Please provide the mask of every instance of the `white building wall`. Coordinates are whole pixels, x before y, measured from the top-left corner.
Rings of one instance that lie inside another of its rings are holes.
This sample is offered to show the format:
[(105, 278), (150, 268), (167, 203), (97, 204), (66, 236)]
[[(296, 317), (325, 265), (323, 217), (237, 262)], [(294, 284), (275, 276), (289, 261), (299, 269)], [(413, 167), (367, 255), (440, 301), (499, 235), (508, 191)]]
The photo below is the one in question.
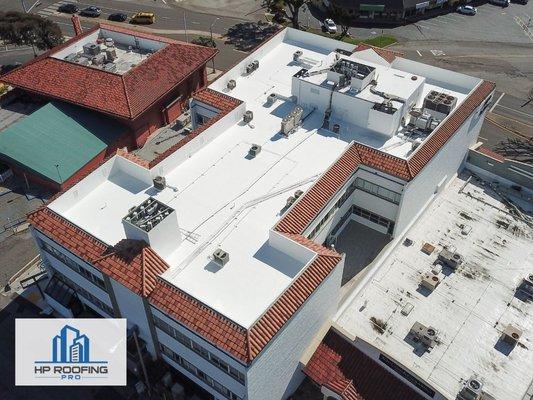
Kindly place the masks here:
[[(42, 258), (47, 260), (50, 266), (83, 288), (103, 302), (112, 308), (112, 304), (108, 293), (103, 290), (99, 287), (76, 272), (59, 260), (45, 251), (39, 248)], [(32, 230), (35, 236), (35, 237), (45, 242), (67, 256), (99, 278), (103, 279), (102, 273), (91, 265), (79, 258), (38, 231), (34, 229)], [(86, 299), (81, 298), (82, 301)]]
[(478, 107), (459, 129), (414, 179), (407, 184), (400, 203), (400, 210), (397, 223), (395, 229), (394, 236), (402, 235), (410, 226), (423, 212), (436, 196), (456, 175), (463, 166), (467, 154), (469, 149), (476, 141), (484, 119), (484, 115), (477, 115), (480, 107)]
[[(243, 399), (246, 394), (246, 387), (231, 377), (187, 347), (178, 342), (173, 338), (156, 327), (159, 342), (166, 346), (212, 378)], [(215, 390), (209, 386), (205, 389), (218, 398), (224, 399), (224, 397)], [(194, 376), (192, 379), (195, 383), (204, 384), (201, 380)]]
[[(175, 339), (156, 327), (158, 341), (169, 348), (177, 354), (181, 356), (233, 392), (243, 398), (246, 391), (244, 386), (234, 378), (222, 371), (210, 362), (182, 344)], [(217, 348), (199, 336), (179, 324), (158, 309), (152, 306), (151, 309), (153, 316), (158, 318), (165, 322), (184, 335), (235, 369), (246, 375), (246, 367), (232, 357)], [(212, 388), (202, 382), (196, 377), (190, 377), (193, 381), (199, 384), (211, 393), (221, 398), (224, 398)], [(174, 362), (172, 365), (177, 366)], [(180, 366), (180, 371), (183, 370)]]
[(247, 378), (248, 400), (270, 400), (285, 399), (295, 391), (304, 377), (300, 367), (300, 358), (322, 325), (335, 314), (338, 304), (344, 259), (339, 264), (323, 282), (292, 318), (272, 340), (253, 362), (248, 372)]
[(139, 329), (139, 336), (145, 341), (148, 352), (154, 357), (156, 357), (156, 352), (155, 345), (152, 339), (151, 333), (145, 308), (141, 297), (113, 279), (110, 278), (111, 285), (113, 289), (118, 306), (120, 311), (121, 317), (127, 319), (128, 328), (131, 328), (133, 324), (137, 325)]

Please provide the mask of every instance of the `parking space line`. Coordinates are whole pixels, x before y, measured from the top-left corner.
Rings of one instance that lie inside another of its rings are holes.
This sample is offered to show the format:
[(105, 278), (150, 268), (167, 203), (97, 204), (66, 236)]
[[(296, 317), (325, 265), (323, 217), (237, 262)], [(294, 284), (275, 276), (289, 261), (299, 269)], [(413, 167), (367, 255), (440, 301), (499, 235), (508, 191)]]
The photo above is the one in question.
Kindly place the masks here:
[(498, 107), (500, 107), (511, 111), (525, 116), (531, 118), (533, 118), (533, 114), (531, 114), (521, 111), (515, 109), (499, 104), (498, 103)]
[(416, 51), (421, 58), (422, 56), (422, 55), (420, 51), (418, 50), (416, 50)]
[(490, 112), (492, 112), (494, 109), (498, 104), (500, 100), (504, 97), (505, 93), (503, 92), (501, 95), (496, 101), (489, 111)]

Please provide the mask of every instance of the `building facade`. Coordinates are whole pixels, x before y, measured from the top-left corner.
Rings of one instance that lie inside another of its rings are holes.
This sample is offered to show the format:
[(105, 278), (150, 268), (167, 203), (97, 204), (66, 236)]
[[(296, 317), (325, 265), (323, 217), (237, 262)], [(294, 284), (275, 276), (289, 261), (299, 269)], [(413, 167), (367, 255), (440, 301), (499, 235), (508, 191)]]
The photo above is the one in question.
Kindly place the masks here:
[[(88, 307), (103, 317), (123, 317), (142, 340), (150, 357), (162, 360), (217, 399), (284, 399), (291, 395), (303, 379), (302, 360), (319, 333), (328, 327), (338, 308), (346, 258), (335, 250), (335, 240), (349, 221), (355, 221), (393, 239), (401, 236), (457, 173), (465, 162), (468, 148), (474, 143), (495, 85), (488, 82), (410, 61), (391, 51), (362, 46), (357, 47), (288, 28), (272, 38), (209, 87), (193, 96), (190, 106), (194, 130), (147, 166), (128, 153), (118, 154), (30, 217), (34, 234), (51, 277), (45, 293), (50, 304), (60, 315), (74, 316)], [(430, 115), (423, 103), (437, 90), (454, 104)]]

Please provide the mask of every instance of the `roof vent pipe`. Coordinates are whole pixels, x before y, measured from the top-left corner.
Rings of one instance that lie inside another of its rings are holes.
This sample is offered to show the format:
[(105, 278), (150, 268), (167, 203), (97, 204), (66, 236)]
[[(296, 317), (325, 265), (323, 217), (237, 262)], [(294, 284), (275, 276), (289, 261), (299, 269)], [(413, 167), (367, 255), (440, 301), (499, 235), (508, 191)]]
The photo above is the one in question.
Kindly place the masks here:
[(153, 184), (155, 189), (159, 191), (164, 190), (166, 186), (166, 180), (164, 177), (160, 176), (155, 176), (157, 177), (153, 178)]

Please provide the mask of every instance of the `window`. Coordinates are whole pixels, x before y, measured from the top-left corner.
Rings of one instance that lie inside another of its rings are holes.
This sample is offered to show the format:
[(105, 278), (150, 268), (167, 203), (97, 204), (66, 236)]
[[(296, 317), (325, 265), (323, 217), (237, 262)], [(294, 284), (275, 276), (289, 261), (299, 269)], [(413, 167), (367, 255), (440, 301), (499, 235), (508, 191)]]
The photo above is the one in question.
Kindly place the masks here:
[(183, 345), (191, 349), (196, 353), (209, 362), (244, 385), (245, 381), (244, 374), (231, 366), (185, 335), (171, 326), (167, 323), (154, 315), (154, 325), (175, 339)]
[(386, 200), (395, 204), (399, 204), (401, 196), (401, 194), (395, 192), (363, 179), (361, 178), (356, 178), (355, 184), (357, 188), (364, 191)]
[(62, 274), (58, 271), (54, 269), (54, 275), (63, 282), (74, 289), (76, 293), (87, 300), (98, 308), (106, 313), (110, 316), (114, 316), (114, 310), (95, 296)]
[(199, 379), (207, 384), (225, 397), (230, 400), (242, 400), (241, 398), (227, 388), (211, 377), (180, 356), (175, 353), (168, 347), (160, 343), (159, 345), (162, 353), (174, 361)]
[(353, 214), (359, 216), (379, 225), (386, 227), (388, 232), (392, 234), (394, 227), (394, 222), (369, 211), (353, 205), (352, 210)]
[(98, 286), (105, 291), (107, 290), (104, 280), (91, 273), (90, 271), (80, 265), (75, 261), (71, 258), (54, 247), (43, 241), (39, 240), (42, 249), (47, 253), (55, 258), (60, 261), (71, 269)]

